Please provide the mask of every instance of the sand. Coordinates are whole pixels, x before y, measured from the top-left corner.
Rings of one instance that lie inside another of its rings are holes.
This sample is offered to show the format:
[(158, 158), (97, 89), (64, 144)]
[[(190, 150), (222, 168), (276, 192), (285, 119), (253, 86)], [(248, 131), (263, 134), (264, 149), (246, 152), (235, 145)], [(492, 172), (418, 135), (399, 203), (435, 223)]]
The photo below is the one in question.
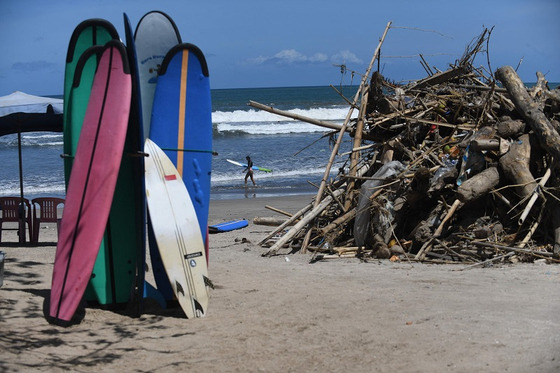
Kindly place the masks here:
[[(154, 301), (146, 303), (146, 313), (139, 318), (133, 318), (124, 312), (87, 308), (81, 324), (65, 328), (49, 325), (43, 315), (43, 302), (49, 293), (56, 238), (55, 226), (41, 229), (40, 247), (22, 247), (2, 243), (0, 250), (6, 253), (4, 284), (0, 291), (0, 372), (58, 371), (95, 372), (102, 371), (167, 372), (493, 372), (560, 372), (560, 267), (543, 263), (507, 265), (456, 271), (463, 266), (395, 263), (386, 260), (362, 262), (356, 259), (329, 260), (310, 264), (310, 255), (302, 254), (265, 258), (260, 255), (266, 250), (257, 245), (273, 228), (252, 224), (255, 216), (281, 216), (263, 207), (269, 205), (294, 213), (310, 201), (309, 195), (281, 198), (254, 198), (211, 202), (210, 224), (241, 218), (250, 219), (250, 226), (240, 230), (211, 235), (210, 276), (215, 285), (206, 318), (186, 319), (178, 308), (162, 310)], [(15, 242), (14, 233), (5, 232), (2, 240)]]

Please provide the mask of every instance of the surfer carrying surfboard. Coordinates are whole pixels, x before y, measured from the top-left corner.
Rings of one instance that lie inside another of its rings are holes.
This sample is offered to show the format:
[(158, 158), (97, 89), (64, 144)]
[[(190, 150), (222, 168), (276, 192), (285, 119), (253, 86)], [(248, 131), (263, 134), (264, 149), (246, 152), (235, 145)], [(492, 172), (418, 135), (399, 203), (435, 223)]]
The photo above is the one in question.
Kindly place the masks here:
[(254, 186), (256, 186), (253, 175), (253, 163), (250, 157), (251, 156), (246, 156), (247, 163), (247, 167), (245, 168), (243, 172), (247, 171), (246, 172), (245, 179), (244, 178), (245, 184), (246, 186), (247, 184), (247, 180), (250, 176), (250, 178)]

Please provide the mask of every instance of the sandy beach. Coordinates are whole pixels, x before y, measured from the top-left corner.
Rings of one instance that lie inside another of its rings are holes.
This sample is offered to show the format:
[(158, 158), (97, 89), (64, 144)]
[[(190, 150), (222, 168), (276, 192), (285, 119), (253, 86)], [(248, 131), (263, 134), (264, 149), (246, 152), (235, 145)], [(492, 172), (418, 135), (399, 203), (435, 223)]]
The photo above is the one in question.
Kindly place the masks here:
[(131, 318), (127, 312), (87, 308), (81, 324), (65, 328), (49, 325), (43, 315), (43, 303), (49, 292), (56, 245), (56, 230), (54, 225), (41, 229), (39, 247), (16, 247), (15, 232), (4, 232), (0, 250), (6, 253), (3, 286), (0, 290), (0, 372), (58, 371), (205, 372), (560, 372), (560, 266), (541, 263), (507, 265), (456, 271), (465, 265), (431, 265), (415, 263), (349, 259), (322, 261), (310, 264), (310, 253), (267, 258), (260, 256), (266, 249), (257, 245), (273, 228), (251, 223), (256, 216), (282, 216), (264, 207), (268, 205), (293, 213), (309, 202), (309, 196), (212, 201), (209, 224), (245, 218), (251, 222), (245, 229), (210, 235), (210, 278), (217, 287), (212, 291), (207, 317), (187, 320), (179, 308), (163, 309), (149, 300), (141, 318)]

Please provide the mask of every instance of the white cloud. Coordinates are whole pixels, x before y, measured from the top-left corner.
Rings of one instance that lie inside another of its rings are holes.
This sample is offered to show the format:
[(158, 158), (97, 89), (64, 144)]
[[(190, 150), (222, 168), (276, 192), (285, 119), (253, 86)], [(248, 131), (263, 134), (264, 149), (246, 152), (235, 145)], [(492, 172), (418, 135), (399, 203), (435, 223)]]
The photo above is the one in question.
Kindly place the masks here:
[(327, 61), (329, 59), (327, 55), (323, 53), (317, 53), (307, 56), (298, 51), (294, 49), (286, 49), (279, 52), (272, 56), (259, 56), (255, 58), (249, 60), (250, 63), (257, 64), (273, 63), (280, 64), (292, 64), (319, 63)]
[(17, 62), (12, 64), (12, 69), (16, 71), (25, 73), (32, 72), (44, 71), (56, 68), (56, 64), (42, 60), (35, 60), (37, 61), (21, 62)]
[(332, 63), (343, 64), (353, 63), (354, 64), (361, 64), (364, 62), (359, 58), (355, 55), (355, 54), (348, 50), (344, 50), (339, 52), (331, 57), (331, 61)]

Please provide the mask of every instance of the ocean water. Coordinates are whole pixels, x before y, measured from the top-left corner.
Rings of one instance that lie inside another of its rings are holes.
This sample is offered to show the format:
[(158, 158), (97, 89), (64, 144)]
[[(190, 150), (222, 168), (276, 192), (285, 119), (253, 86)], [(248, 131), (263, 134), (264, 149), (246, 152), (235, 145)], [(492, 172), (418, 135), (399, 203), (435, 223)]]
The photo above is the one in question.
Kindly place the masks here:
[[(342, 124), (350, 107), (339, 94), (329, 86), (322, 87), (263, 88), (253, 89), (228, 89), (212, 91), (213, 150), (219, 154), (212, 158), (211, 199), (224, 199), (251, 198), (313, 193), (320, 182), (332, 150), (332, 130), (258, 110), (246, 105), (251, 100), (286, 111), (316, 119)], [(38, 132), (22, 134), (22, 149), (24, 196), (30, 199), (41, 196), (65, 197), (63, 166), (63, 161), (61, 157), (63, 141), (61, 133)], [(0, 196), (19, 195), (19, 183), (17, 135), (0, 136)], [(226, 161), (230, 159), (243, 163), (249, 154), (255, 165), (273, 169), (272, 173), (255, 171), (254, 176), (258, 187), (245, 187), (243, 169)], [(335, 176), (349, 156), (336, 157), (331, 176)], [(355, 95), (357, 87), (336, 87), (350, 100)], [(346, 135), (340, 149), (341, 153), (350, 149), (350, 137)]]

